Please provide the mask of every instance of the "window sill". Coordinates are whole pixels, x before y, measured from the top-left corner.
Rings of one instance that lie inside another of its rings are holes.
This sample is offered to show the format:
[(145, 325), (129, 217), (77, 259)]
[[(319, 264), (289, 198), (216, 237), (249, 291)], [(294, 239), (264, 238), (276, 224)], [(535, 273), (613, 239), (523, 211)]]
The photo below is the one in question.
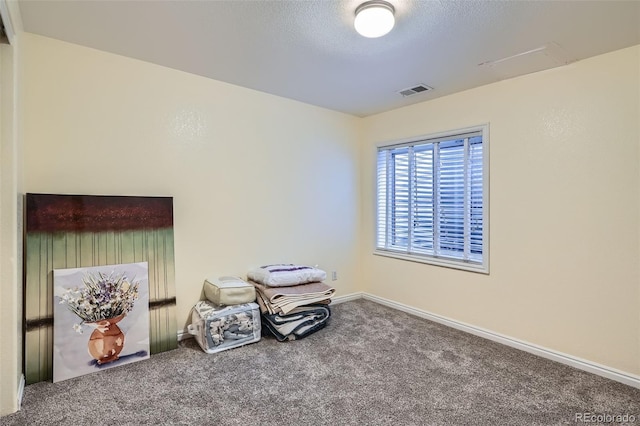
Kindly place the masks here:
[(488, 264), (484, 265), (479, 264), (465, 263), (453, 260), (443, 258), (427, 257), (410, 255), (403, 253), (397, 253), (392, 251), (376, 250), (372, 253), (375, 255), (393, 258), (396, 259), (421, 263), (467, 271), (472, 272), (480, 273), (488, 275), (489, 271)]

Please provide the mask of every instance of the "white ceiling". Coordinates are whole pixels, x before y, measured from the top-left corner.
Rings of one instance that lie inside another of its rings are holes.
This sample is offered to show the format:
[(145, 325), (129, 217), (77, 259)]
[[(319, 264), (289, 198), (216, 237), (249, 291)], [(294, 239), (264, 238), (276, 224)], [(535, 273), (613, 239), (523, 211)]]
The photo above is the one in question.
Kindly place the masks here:
[[(365, 39), (353, 30), (354, 11), (363, 0), (245, 0), (173, 1), (19, 0), (23, 24), (26, 31), (162, 65), (245, 87), (360, 116), (365, 116), (464, 90), (516, 75), (560, 65), (640, 43), (640, 1), (457, 1), (389, 0), (396, 8), (396, 26), (389, 35), (376, 39)], [(433, 87), (432, 91), (404, 98), (396, 92), (420, 83)], [(501, 62), (479, 65), (543, 47), (548, 49)]]

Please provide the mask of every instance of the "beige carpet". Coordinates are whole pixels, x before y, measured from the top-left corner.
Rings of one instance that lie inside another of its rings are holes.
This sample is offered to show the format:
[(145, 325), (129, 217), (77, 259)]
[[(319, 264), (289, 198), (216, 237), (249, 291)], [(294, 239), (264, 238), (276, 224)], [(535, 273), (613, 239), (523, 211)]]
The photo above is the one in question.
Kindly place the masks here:
[(181, 343), (179, 349), (153, 356), (147, 360), (54, 384), (47, 382), (26, 387), (22, 412), (0, 418), (0, 425), (140, 425), (144, 424), (221, 425), (542, 425), (575, 424), (576, 412), (606, 415), (634, 415), (640, 425), (640, 390), (550, 361), (364, 300), (358, 300), (334, 306), (331, 322), (326, 328), (303, 340), (281, 343), (266, 335), (260, 342), (212, 355), (204, 354), (191, 339)]

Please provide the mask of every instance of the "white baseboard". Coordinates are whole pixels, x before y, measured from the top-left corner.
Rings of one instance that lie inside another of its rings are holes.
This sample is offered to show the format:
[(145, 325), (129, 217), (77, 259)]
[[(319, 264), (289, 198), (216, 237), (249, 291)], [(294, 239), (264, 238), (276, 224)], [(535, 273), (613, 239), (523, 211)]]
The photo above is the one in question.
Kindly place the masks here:
[(25, 378), (24, 374), (21, 374), (17, 394), (17, 409), (20, 410), (21, 408), (24, 393), (25, 387)]
[(178, 342), (191, 338), (193, 338), (193, 334), (192, 336), (187, 330), (178, 330), (177, 334), (177, 338)]
[(346, 295), (338, 296), (331, 299), (331, 304), (333, 305), (342, 303), (346, 302), (363, 298), (364, 294), (365, 293), (359, 292), (355, 293), (354, 293)]
[(362, 293), (362, 298), (414, 315), (484, 338), (548, 359), (631, 386), (640, 389), (640, 376), (615, 369), (573, 356), (546, 348), (527, 342), (497, 333), (422, 310), (367, 293)]

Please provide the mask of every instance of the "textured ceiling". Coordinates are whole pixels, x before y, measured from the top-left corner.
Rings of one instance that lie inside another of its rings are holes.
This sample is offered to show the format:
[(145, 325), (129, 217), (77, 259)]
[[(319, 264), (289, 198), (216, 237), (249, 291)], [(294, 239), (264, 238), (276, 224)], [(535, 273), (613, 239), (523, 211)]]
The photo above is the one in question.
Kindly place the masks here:
[[(353, 17), (360, 0), (199, 1), (179, 0), (173, 1), (19, 0), (23, 23), (26, 31), (146, 61), (358, 116), (365, 116), (464, 90), (513, 76), (578, 60), (640, 43), (640, 1), (452, 1), (390, 0), (396, 10), (396, 27), (386, 36), (376, 39), (361, 38), (353, 29)], [(396, 92), (420, 83), (433, 87), (432, 91), (404, 98)], [(479, 65), (545, 46), (549, 49), (502, 62)]]

